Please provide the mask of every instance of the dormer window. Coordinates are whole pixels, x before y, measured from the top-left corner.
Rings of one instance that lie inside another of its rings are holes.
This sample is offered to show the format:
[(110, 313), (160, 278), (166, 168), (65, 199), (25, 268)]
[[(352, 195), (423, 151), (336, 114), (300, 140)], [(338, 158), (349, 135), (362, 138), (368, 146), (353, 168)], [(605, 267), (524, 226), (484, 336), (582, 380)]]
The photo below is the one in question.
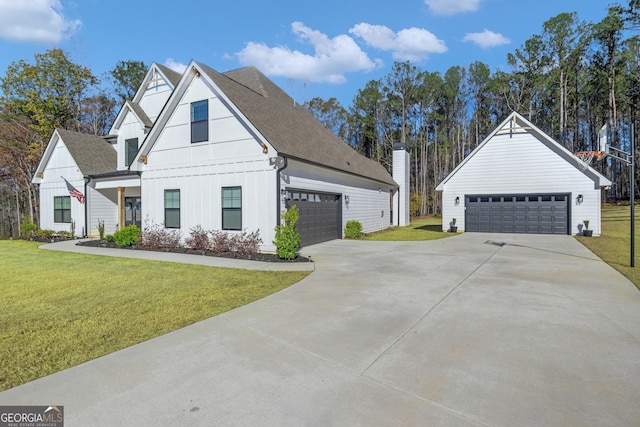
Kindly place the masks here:
[(138, 149), (138, 138), (125, 139), (125, 163), (127, 167), (130, 166), (137, 153)]
[(208, 101), (206, 100), (191, 103), (191, 143), (206, 141), (208, 140)]

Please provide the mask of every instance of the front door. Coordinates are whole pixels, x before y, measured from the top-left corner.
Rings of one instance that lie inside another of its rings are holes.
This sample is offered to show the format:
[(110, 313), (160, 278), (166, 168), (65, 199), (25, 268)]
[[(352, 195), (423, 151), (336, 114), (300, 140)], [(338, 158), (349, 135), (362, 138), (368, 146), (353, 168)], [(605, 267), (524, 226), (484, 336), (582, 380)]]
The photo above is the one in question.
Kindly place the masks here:
[(125, 197), (125, 226), (133, 224), (140, 228), (141, 226), (141, 197)]

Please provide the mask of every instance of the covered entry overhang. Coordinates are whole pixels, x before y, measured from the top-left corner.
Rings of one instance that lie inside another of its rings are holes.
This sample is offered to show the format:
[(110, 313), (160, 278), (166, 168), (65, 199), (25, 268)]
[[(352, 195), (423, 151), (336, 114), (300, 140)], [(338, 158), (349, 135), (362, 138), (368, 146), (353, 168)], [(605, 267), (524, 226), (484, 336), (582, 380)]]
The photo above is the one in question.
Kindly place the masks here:
[(137, 198), (137, 202), (133, 204), (137, 207), (137, 211), (140, 211), (141, 179), (140, 172), (133, 172), (128, 170), (124, 170), (97, 175), (89, 175), (89, 183), (96, 191), (117, 189), (117, 193), (118, 229), (121, 229), (130, 223), (135, 224), (139, 224), (139, 220), (131, 210), (126, 207), (132, 203), (127, 203), (126, 199), (130, 199)]

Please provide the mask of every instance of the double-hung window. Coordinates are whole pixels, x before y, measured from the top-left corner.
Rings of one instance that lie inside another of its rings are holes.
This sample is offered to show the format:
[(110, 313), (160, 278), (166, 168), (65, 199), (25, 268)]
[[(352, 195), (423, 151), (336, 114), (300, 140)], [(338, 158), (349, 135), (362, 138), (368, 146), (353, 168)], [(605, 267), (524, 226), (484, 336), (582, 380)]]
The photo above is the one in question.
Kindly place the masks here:
[(181, 190), (177, 189), (164, 190), (164, 218), (165, 216), (164, 224), (165, 228), (180, 228), (180, 191)]
[(191, 143), (206, 141), (208, 140), (208, 101), (206, 100), (191, 103)]
[(242, 230), (242, 192), (241, 187), (222, 187), (222, 230)]
[(71, 223), (71, 196), (54, 196), (54, 223)]
[(138, 138), (125, 139), (125, 163), (127, 167), (130, 166), (138, 150)]

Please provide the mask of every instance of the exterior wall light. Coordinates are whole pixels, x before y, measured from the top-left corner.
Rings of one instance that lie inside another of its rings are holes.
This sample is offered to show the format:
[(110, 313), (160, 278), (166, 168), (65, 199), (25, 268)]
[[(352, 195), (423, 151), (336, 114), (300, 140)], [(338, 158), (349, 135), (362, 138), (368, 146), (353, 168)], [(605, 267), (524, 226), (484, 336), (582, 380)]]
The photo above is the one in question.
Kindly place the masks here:
[(576, 199), (577, 200), (577, 204), (582, 204), (583, 202), (583, 195), (581, 194), (579, 194)]
[(455, 205), (458, 206), (460, 202), (460, 198), (458, 195), (455, 199)]
[(349, 196), (347, 195), (344, 196), (345, 204), (349, 204)]

